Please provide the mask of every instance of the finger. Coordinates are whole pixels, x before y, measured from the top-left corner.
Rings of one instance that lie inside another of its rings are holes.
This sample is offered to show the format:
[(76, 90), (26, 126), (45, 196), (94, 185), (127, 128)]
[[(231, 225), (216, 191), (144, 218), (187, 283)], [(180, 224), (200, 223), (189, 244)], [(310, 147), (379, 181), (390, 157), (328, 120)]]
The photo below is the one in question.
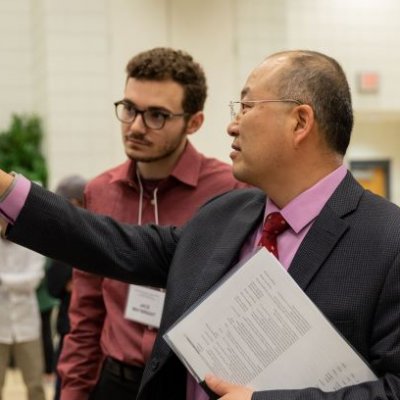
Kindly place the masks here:
[(235, 385), (217, 377), (213, 375), (209, 374), (208, 373), (205, 377), (205, 381), (208, 387), (215, 393), (220, 396), (222, 396), (228, 393)]

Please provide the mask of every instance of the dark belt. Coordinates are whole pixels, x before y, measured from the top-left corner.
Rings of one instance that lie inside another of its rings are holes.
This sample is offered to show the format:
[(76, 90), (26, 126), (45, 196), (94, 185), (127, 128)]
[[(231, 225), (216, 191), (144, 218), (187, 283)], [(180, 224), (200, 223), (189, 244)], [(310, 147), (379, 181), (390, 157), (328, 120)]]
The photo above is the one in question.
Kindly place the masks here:
[(144, 369), (144, 368), (123, 363), (111, 357), (106, 357), (104, 364), (104, 369), (114, 375), (119, 377), (119, 378), (131, 381), (140, 382)]

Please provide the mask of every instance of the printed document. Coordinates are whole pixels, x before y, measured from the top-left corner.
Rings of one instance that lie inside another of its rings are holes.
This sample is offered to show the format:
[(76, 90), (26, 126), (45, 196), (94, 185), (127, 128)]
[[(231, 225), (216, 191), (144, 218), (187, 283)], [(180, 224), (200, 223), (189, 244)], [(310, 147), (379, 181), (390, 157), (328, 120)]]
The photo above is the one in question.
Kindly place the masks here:
[(203, 381), (206, 374), (210, 373), (234, 383), (250, 386), (255, 390), (284, 389), (297, 389), (309, 387), (317, 387), (324, 391), (334, 391), (342, 387), (377, 379), (366, 363), (353, 349), (300, 288), (274, 256), (263, 248), (236, 270), (178, 321), (163, 337), (199, 383)]

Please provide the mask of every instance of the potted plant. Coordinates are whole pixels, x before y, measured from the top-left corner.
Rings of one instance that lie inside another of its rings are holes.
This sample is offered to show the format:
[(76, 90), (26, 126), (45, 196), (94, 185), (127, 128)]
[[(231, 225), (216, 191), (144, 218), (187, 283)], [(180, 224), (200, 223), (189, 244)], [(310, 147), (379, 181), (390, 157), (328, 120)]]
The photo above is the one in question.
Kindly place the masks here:
[(0, 167), (6, 171), (14, 171), (22, 174), (33, 181), (40, 182), (43, 186), (47, 187), (48, 177), (48, 172), (46, 162), (41, 149), (43, 134), (41, 121), (39, 117), (35, 115), (19, 115), (13, 114), (10, 125), (8, 129), (0, 132)]

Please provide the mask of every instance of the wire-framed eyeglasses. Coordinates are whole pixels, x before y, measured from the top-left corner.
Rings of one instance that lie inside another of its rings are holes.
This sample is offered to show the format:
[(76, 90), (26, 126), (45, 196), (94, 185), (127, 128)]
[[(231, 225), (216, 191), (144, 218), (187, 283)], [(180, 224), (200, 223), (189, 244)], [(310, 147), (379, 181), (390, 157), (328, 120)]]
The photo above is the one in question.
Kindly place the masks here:
[(187, 113), (173, 113), (163, 109), (155, 108), (149, 108), (142, 110), (138, 109), (135, 105), (130, 102), (125, 100), (114, 102), (116, 116), (119, 121), (126, 124), (130, 124), (134, 122), (137, 116), (140, 114), (142, 118), (144, 124), (148, 129), (158, 130), (162, 129), (165, 125), (166, 121), (173, 118), (182, 117), (187, 115)]
[(304, 104), (299, 100), (288, 98), (284, 99), (267, 99), (259, 100), (237, 101), (230, 101), (229, 105), (230, 109), (231, 119), (234, 120), (240, 115), (245, 114), (249, 109), (253, 108), (256, 104), (265, 103), (295, 103), (299, 105)]

